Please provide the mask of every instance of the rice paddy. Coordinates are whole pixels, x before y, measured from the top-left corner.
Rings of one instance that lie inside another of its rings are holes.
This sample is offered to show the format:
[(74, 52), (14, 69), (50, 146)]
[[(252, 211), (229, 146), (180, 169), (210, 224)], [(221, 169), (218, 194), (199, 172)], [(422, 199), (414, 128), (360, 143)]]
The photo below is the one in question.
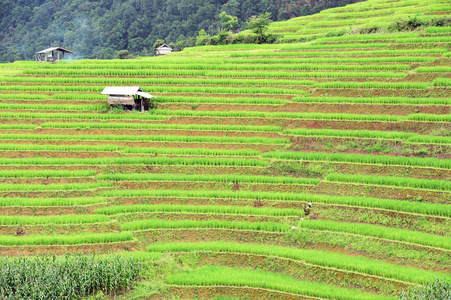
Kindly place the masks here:
[[(406, 32), (365, 33), (374, 27), (390, 25), (393, 20), (406, 20), (411, 14), (426, 22), (449, 18), (450, 4), (435, 0), (424, 2), (408, 0), (370, 0), (270, 25), (270, 32), (279, 34), (283, 43), (256, 45), (213, 45), (189, 48), (165, 56), (118, 60), (63, 60), (54, 64), (23, 61), (0, 65), (0, 252), (6, 257), (75, 253), (118, 253), (144, 261), (150, 275), (143, 275), (135, 290), (121, 297), (143, 299), (159, 294), (163, 299), (182, 298), (248, 297), (254, 299), (315, 297), (325, 299), (396, 299), (404, 289), (439, 278), (450, 279), (451, 252), (451, 92), (450, 27), (430, 25)], [(149, 111), (141, 112), (108, 107), (107, 96), (99, 94), (105, 86), (137, 86), (157, 97)], [(4, 259), (0, 264), (18, 268), (14, 259)]]

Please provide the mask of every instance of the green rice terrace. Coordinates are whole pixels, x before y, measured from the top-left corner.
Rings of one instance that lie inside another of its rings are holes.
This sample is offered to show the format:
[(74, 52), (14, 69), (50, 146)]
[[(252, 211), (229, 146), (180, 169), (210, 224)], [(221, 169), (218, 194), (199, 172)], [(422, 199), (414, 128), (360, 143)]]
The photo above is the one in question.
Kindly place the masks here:
[[(0, 256), (16, 257), (50, 254), (117, 254), (138, 259), (146, 267), (141, 275), (129, 274), (128, 282), (140, 277), (130, 291), (125, 283), (115, 299), (211, 299), (397, 299), (403, 290), (438, 279), (451, 279), (451, 26), (425, 26), (412, 31), (370, 33), (374, 27), (387, 27), (396, 20), (414, 16), (427, 21), (450, 18), (451, 0), (371, 0), (271, 25), (269, 31), (281, 35), (282, 43), (257, 45), (251, 44), (194, 47), (164, 56), (121, 60), (72, 60), (49, 63), (22, 61), (0, 65)], [(99, 93), (107, 86), (137, 86), (156, 97), (155, 108), (144, 112), (110, 109), (106, 96)]]

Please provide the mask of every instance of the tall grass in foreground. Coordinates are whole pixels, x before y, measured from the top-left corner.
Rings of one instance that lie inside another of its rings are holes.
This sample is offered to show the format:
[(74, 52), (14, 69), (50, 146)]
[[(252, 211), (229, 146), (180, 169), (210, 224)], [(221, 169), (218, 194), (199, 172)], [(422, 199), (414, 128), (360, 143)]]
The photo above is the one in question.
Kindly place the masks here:
[(292, 259), (311, 264), (357, 272), (394, 279), (421, 284), (433, 279), (437, 276), (447, 277), (451, 279), (451, 275), (447, 273), (439, 273), (411, 267), (401, 266), (380, 261), (361, 256), (349, 256), (345, 254), (334, 252), (268, 245), (230, 242), (214, 241), (216, 242), (198, 242), (194, 243), (176, 242), (166, 242), (154, 243), (147, 246), (147, 251), (168, 252), (186, 252), (209, 251), (239, 253), (263, 255)]
[(194, 271), (187, 273), (181, 273), (167, 276), (165, 281), (169, 284), (203, 286), (233, 286), (252, 287), (273, 290), (300, 295), (330, 299), (346, 300), (350, 299), (369, 300), (395, 299), (394, 297), (390, 297), (360, 292), (361, 291), (335, 287), (331, 285), (306, 281), (301, 281), (285, 275), (258, 270), (239, 269), (217, 266), (200, 267)]
[(302, 221), (298, 223), (298, 227), (315, 230), (321, 230), (344, 233), (350, 233), (359, 235), (404, 242), (433, 247), (451, 250), (451, 239), (448, 237), (401, 229), (365, 224), (346, 223), (327, 221), (322, 221), (316, 220), (314, 221)]
[(102, 196), (109, 197), (170, 197), (178, 198), (227, 199), (270, 201), (283, 201), (310, 202), (327, 204), (332, 205), (344, 205), (392, 210), (411, 213), (449, 217), (451, 216), (451, 205), (445, 204), (434, 204), (387, 199), (363, 197), (341, 196), (319, 195), (312, 194), (294, 193), (261, 192), (241, 191), (208, 190), (110, 190), (101, 193)]
[(53, 300), (68, 299), (79, 299), (99, 291), (107, 293), (130, 288), (135, 280), (139, 277), (143, 267), (139, 261), (131, 256), (112, 255), (106, 256), (78, 255), (58, 257), (52, 256), (21, 257), (13, 258), (6, 257), (0, 258), (0, 294), (3, 299), (13, 300), (26, 299), (32, 300), (45, 299)]
[(104, 243), (119, 242), (130, 241), (133, 237), (132, 233), (128, 232), (118, 232), (114, 233), (98, 233), (86, 234), (64, 235), (34, 235), (18, 236), (0, 235), (0, 246), (11, 246), (34, 245), (63, 245), (86, 244)]

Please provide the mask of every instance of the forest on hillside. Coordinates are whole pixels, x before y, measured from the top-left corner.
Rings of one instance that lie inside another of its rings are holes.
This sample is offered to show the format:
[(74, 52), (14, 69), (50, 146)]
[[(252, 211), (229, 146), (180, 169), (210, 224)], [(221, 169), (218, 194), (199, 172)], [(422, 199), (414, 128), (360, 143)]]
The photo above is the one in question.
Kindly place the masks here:
[(8, 62), (34, 59), (35, 52), (53, 46), (61, 46), (76, 52), (78, 58), (114, 58), (119, 50), (128, 50), (130, 54), (145, 56), (154, 54), (153, 45), (157, 39), (162, 39), (167, 43), (179, 43), (183, 41), (183, 46), (194, 46), (196, 36), (201, 29), (212, 35), (217, 34), (221, 28), (219, 14), (223, 11), (238, 18), (238, 25), (236, 31), (246, 29), (246, 22), (251, 16), (269, 12), (273, 21), (284, 20), (299, 16), (313, 14), (325, 9), (362, 1), (363, 0), (97, 0), (72, 0), (68, 1), (56, 0), (3, 0), (0, 12), (0, 62)]

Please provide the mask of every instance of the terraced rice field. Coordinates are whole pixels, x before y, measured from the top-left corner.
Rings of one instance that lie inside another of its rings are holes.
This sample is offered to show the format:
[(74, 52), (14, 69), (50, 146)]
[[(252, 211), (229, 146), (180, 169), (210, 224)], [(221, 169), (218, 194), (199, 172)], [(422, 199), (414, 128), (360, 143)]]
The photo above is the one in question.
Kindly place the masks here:
[[(196, 47), (162, 57), (107, 61), (97, 60), (60, 61), (56, 64), (21, 62), (0, 65), (0, 255), (19, 256), (50, 253), (156, 252), (151, 258), (174, 267), (158, 280), (166, 287), (156, 296), (149, 289), (146, 298), (236, 297), (294, 299), (393, 299), (413, 284), (423, 284), (437, 277), (451, 279), (451, 165), (450, 30), (430, 27), (420, 32), (351, 35), (319, 38), (307, 43), (287, 43), (311, 33), (319, 34), (354, 25), (368, 27), (421, 10), (425, 18), (449, 15), (450, 1), (369, 1), (271, 25), (271, 31), (284, 33), (286, 43), (270, 45), (237, 45)], [(157, 109), (146, 113), (109, 110), (106, 97), (99, 94), (105, 86), (138, 86), (157, 97)], [(309, 215), (303, 213), (308, 201), (314, 204)]]

